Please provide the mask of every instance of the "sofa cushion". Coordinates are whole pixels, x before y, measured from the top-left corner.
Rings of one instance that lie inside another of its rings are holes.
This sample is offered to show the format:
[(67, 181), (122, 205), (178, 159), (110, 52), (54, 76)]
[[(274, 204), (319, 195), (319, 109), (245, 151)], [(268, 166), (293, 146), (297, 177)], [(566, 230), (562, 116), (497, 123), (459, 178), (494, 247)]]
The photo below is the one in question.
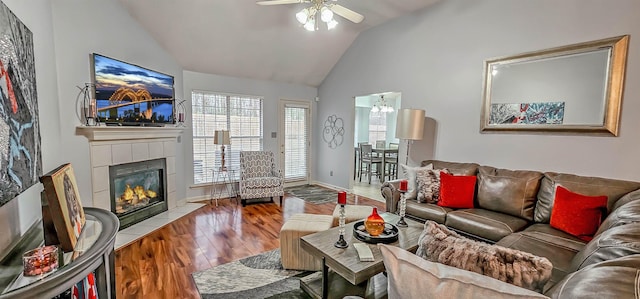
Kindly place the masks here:
[(603, 261), (634, 254), (640, 254), (640, 222), (614, 227), (600, 234), (587, 244), (584, 249), (579, 252), (572, 260), (570, 269), (572, 272), (590, 265)]
[(536, 197), (540, 184), (540, 180), (543, 175), (541, 172), (534, 171), (512, 170), (502, 169), (486, 166), (480, 166), (478, 174), (478, 195), (477, 193), (478, 206), (485, 209), (501, 212), (528, 220), (533, 220)]
[(583, 249), (587, 242), (577, 237), (567, 233), (554, 228), (549, 225), (551, 224), (537, 223), (525, 228), (521, 233), (531, 236), (542, 241), (546, 243), (551, 243), (558, 246), (567, 248), (577, 252)]
[(435, 203), (439, 200), (440, 190), (440, 176), (442, 172), (448, 173), (447, 169), (421, 169), (416, 172), (416, 179), (418, 186), (417, 202)]
[(394, 246), (379, 244), (379, 248), (383, 258), (384, 265), (388, 275), (388, 298), (510, 298), (549, 298), (541, 294), (472, 272), (425, 260), (405, 250)]
[(534, 218), (535, 222), (549, 223), (557, 185), (561, 185), (568, 189), (578, 193), (590, 196), (605, 195), (608, 197), (608, 213), (612, 210), (617, 201), (626, 194), (640, 188), (640, 182), (635, 182), (594, 177), (588, 177), (559, 173), (547, 172), (542, 179), (540, 188), (537, 197), (537, 202), (535, 208), (535, 214)]
[(431, 221), (426, 221), (424, 230), (419, 238), (416, 255), (430, 261), (442, 263), (447, 265), (481, 274), (528, 289), (540, 291), (550, 278), (553, 266), (546, 258), (538, 257), (526, 252), (489, 244), (464, 238), (442, 225)]
[(406, 201), (406, 214), (419, 218), (423, 220), (431, 220), (435, 221), (439, 223), (445, 223), (445, 219), (447, 215), (447, 213), (453, 211), (453, 209), (439, 206), (435, 204), (421, 203), (414, 201)]
[(571, 259), (579, 252), (572, 246), (566, 246), (557, 240), (555, 240), (547, 235), (536, 232), (519, 232), (507, 236), (496, 243), (496, 245), (528, 252), (535, 255), (547, 258), (553, 266), (551, 277), (544, 289), (547, 290), (570, 273)]
[(448, 169), (451, 174), (458, 175), (476, 175), (479, 165), (475, 163), (445, 162), (447, 161), (433, 160), (426, 160), (421, 162), (422, 167), (432, 163), (434, 169), (444, 169), (444, 168)]
[(405, 194), (406, 199), (417, 199), (417, 193), (418, 187), (416, 177), (416, 171), (424, 169), (433, 169), (433, 165), (429, 164), (421, 167), (413, 167), (403, 164), (399, 164), (402, 170), (404, 175), (408, 182), (407, 191)]
[(452, 208), (474, 208), (474, 200), (476, 181), (476, 176), (455, 176), (443, 172), (440, 176), (441, 185), (440, 188), (440, 197), (437, 203), (440, 206)]
[(602, 221), (603, 215), (606, 212), (607, 196), (587, 196), (577, 193), (572, 192), (561, 186), (557, 186), (550, 222), (551, 226), (575, 236), (583, 240), (588, 241), (592, 239), (599, 226)]
[(449, 212), (446, 217), (445, 224), (449, 227), (464, 232), (491, 242), (495, 242), (510, 234), (523, 229), (529, 223), (521, 218), (497, 212), (481, 209), (465, 209)]
[(585, 298), (591, 298), (595, 299), (608, 298), (638, 298), (640, 281), (639, 277), (640, 261), (640, 255), (633, 255), (605, 261), (584, 268), (569, 275), (544, 294), (554, 298), (562, 299)]
[(602, 223), (595, 234), (596, 236), (609, 229), (615, 227), (631, 223), (640, 222), (640, 200), (639, 200), (629, 202), (618, 208), (613, 211)]

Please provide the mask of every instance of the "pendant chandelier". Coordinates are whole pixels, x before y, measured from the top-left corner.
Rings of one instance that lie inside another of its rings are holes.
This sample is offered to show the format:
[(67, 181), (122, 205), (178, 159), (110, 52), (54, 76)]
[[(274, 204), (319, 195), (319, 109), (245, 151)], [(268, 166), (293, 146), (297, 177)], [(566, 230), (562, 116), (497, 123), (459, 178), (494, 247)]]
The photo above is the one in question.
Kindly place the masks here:
[(394, 112), (394, 108), (391, 105), (387, 104), (386, 100), (384, 99), (384, 95), (381, 95), (379, 100), (375, 103), (371, 110), (372, 112), (376, 113), (380, 112), (385, 113), (389, 113)]

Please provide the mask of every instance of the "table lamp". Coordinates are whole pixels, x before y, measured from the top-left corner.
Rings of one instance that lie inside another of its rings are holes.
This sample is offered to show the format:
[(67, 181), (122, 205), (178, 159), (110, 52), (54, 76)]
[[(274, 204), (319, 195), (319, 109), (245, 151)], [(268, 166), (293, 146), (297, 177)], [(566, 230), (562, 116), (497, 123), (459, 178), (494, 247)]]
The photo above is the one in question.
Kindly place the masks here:
[(214, 144), (217, 145), (221, 145), (221, 165), (220, 170), (222, 171), (226, 171), (225, 160), (225, 145), (229, 145), (230, 143), (230, 135), (229, 131), (225, 130), (216, 130), (214, 134)]
[(408, 164), (409, 152), (410, 140), (420, 140), (423, 138), (423, 134), (425, 115), (425, 110), (419, 109), (399, 109), (397, 115), (396, 138), (401, 139), (407, 140), (407, 146), (406, 159), (405, 164)]

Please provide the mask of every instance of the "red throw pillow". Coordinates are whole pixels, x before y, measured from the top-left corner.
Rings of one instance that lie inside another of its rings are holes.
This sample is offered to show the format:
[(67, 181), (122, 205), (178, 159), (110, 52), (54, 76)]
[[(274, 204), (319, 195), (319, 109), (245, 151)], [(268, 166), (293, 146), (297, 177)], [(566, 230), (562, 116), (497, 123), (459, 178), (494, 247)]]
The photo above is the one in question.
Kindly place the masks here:
[(568, 233), (586, 241), (590, 241), (600, 225), (603, 217), (603, 211), (606, 211), (607, 203), (607, 195), (597, 196), (588, 196), (572, 192), (561, 186), (557, 186), (550, 221), (550, 226)]
[(437, 203), (440, 206), (454, 208), (474, 208), (474, 198), (475, 192), (476, 176), (456, 176), (442, 172), (440, 175), (440, 197)]

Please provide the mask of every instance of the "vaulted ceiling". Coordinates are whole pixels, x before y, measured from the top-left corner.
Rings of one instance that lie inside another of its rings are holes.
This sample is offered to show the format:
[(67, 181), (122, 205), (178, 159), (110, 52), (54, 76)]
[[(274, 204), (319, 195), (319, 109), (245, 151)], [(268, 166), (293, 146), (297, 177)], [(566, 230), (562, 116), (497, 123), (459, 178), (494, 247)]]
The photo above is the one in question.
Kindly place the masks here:
[(295, 14), (310, 4), (296, 4), (265, 6), (256, 5), (253, 0), (164, 0), (119, 0), (133, 17), (187, 70), (204, 73), (236, 77), (318, 86), (361, 32), (397, 17), (417, 11), (434, 3), (439, 0), (338, 0), (339, 4), (365, 16), (364, 22), (356, 24), (338, 16), (334, 17), (339, 23), (336, 29), (329, 31), (321, 25), (319, 31), (308, 32), (296, 21)]

